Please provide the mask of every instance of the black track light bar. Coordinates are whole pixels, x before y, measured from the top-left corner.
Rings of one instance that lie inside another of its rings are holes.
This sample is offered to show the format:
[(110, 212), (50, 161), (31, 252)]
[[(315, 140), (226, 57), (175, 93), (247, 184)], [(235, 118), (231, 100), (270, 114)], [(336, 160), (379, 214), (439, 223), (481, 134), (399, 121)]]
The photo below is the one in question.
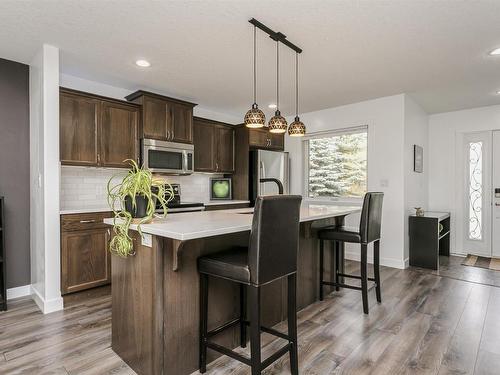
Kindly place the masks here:
[(280, 42), (293, 50), (298, 53), (302, 53), (302, 49), (287, 40), (285, 35), (280, 32), (276, 32), (271, 29), (259, 21), (253, 18), (249, 20), (251, 24), (268, 34), (270, 38), (278, 42)]

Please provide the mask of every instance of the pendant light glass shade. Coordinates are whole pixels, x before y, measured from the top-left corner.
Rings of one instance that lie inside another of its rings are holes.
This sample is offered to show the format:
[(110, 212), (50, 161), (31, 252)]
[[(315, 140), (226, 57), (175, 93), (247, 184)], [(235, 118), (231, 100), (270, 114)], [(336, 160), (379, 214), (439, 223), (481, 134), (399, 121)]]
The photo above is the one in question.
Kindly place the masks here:
[(268, 124), (269, 132), (274, 133), (285, 133), (287, 129), (288, 125), (286, 120), (281, 114), (279, 108), (279, 43), (277, 40), (277, 50), (276, 48), (277, 54), (277, 60), (276, 58), (277, 66), (277, 81), (276, 86), (277, 94), (277, 98), (276, 102), (277, 108), (274, 116), (270, 119)]
[(296, 115), (294, 122), (291, 123), (288, 129), (288, 133), (290, 136), (297, 137), (304, 136), (306, 132), (306, 129), (304, 123), (300, 121), (299, 117), (297, 116)]
[(253, 63), (253, 88), (254, 102), (251, 109), (246, 112), (244, 119), (244, 124), (249, 128), (261, 128), (265, 126), (266, 121), (265, 114), (258, 107), (256, 100), (256, 28), (254, 25), (254, 40)]
[(268, 128), (269, 126), (269, 132), (274, 133), (285, 133), (287, 129), (288, 125), (286, 119), (282, 116), (281, 115), (279, 110), (277, 110), (274, 115), (269, 121)]
[(296, 53), (296, 115), (294, 120), (290, 125), (288, 132), (289, 135), (295, 137), (299, 137), (304, 136), (306, 132), (306, 128), (303, 122), (301, 122), (298, 113), (298, 100), (299, 96), (298, 83), (298, 53)]
[(245, 114), (244, 121), (246, 127), (253, 128), (261, 128), (265, 126), (266, 121), (265, 114), (258, 107), (256, 103), (254, 103), (249, 111)]

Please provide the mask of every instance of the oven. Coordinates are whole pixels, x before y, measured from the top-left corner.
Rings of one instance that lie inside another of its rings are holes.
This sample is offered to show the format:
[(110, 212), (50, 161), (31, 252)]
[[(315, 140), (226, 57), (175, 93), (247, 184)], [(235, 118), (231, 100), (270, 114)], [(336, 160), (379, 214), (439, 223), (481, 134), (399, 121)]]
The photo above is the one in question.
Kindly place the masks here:
[(150, 139), (143, 139), (141, 151), (142, 161), (143, 165), (153, 172), (158, 173), (180, 175), (187, 175), (193, 173), (193, 161), (194, 145), (188, 144), (162, 141)]

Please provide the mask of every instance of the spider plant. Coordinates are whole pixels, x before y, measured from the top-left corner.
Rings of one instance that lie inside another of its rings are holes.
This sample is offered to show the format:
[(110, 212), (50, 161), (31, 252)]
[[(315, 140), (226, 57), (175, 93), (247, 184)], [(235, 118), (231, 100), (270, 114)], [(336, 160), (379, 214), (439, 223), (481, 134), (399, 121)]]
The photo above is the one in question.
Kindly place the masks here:
[(167, 203), (173, 198), (174, 194), (171, 186), (162, 179), (155, 178), (147, 168), (141, 167), (133, 160), (125, 160), (130, 164), (130, 168), (127, 174), (120, 183), (113, 185), (113, 181), (116, 177), (112, 177), (107, 183), (108, 203), (113, 212), (114, 216), (113, 227), (114, 235), (110, 243), (110, 251), (115, 254), (121, 257), (126, 257), (135, 255), (133, 248), (133, 241), (129, 233), (130, 226), (136, 217), (138, 233), (142, 236), (141, 225), (150, 222), (155, 214), (155, 209), (157, 201), (162, 207), (164, 212), (163, 217), (167, 216)]

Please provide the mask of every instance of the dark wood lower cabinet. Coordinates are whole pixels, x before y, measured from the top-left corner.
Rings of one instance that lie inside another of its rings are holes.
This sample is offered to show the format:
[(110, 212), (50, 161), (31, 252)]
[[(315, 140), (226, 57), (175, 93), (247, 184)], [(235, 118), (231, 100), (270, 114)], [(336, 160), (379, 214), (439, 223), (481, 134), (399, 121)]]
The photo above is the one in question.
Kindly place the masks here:
[(61, 254), (61, 293), (64, 294), (75, 292), (111, 283), (111, 258), (108, 247), (111, 231), (110, 227), (105, 226), (102, 221), (104, 217), (110, 217), (110, 214), (100, 214), (62, 215)]

